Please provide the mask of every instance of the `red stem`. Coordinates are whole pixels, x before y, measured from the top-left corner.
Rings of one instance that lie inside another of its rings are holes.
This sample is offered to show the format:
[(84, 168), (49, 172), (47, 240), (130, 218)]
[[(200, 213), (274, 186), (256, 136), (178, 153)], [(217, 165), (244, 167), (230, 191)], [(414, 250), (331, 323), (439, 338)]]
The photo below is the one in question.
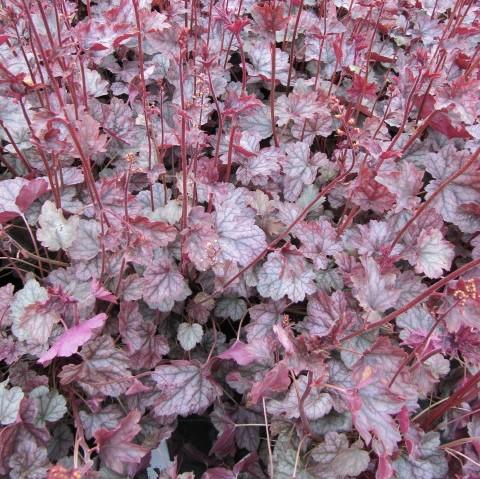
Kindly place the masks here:
[(32, 173), (33, 169), (26, 158), (20, 150), (17, 145), (11, 134), (7, 128), (4, 124), (2, 120), (0, 120), (0, 126), (2, 127), (6, 134), (18, 157), (21, 162), (28, 171)]
[[(378, 16), (370, 41), (368, 50), (367, 55), (365, 70), (365, 75), (361, 95), (358, 97), (355, 109), (356, 111), (356, 118), (358, 119), (359, 112), (363, 99), (368, 79), (369, 67), (371, 55), (371, 51), (378, 27), (384, 8), (385, 4), (385, 0), (382, 0), (382, 4)], [(370, 15), (371, 9), (369, 13)]]
[(276, 64), (276, 50), (275, 43), (273, 40), (271, 43), (271, 59), (272, 65), (271, 80), (270, 103), (271, 119), (272, 127), (272, 131), (275, 147), (279, 148), (279, 141), (277, 135), (276, 129), (275, 110), (275, 86)]
[(305, 411), (305, 402), (311, 392), (313, 377), (312, 371), (307, 371), (307, 384), (305, 390), (300, 398), (297, 390), (297, 397), (300, 417), (303, 428), (305, 433), (315, 441), (320, 443), (324, 438), (318, 435), (311, 429), (310, 424)]
[(421, 416), (418, 422), (423, 430), (428, 431), (438, 419), (442, 417), (448, 409), (455, 407), (463, 401), (467, 395), (473, 391), (480, 379), (480, 371), (469, 378), (466, 383), (446, 400), (424, 415)]
[(355, 164), (354, 160), (349, 169), (340, 175), (338, 176), (327, 185), (309, 202), (298, 216), (288, 227), (273, 240), (249, 263), (223, 285), (222, 288), (214, 293), (215, 294), (221, 293), (230, 285), (244, 274), (248, 270), (254, 266), (270, 251), (281, 241), (288, 236), (288, 235), (297, 224), (307, 215), (310, 210), (320, 199), (331, 191), (335, 186), (349, 175)]
[(432, 294), (452, 280), (460, 276), (470, 270), (480, 265), (480, 258), (472, 261), (457, 269), (438, 281), (418, 295), (408, 303), (401, 308), (387, 315), (387, 316), (380, 320), (370, 324), (359, 331), (350, 334), (340, 339), (341, 342), (345, 341), (364, 334), (369, 331), (376, 329), (387, 324), (397, 317), (423, 301), (432, 295)]
[(243, 44), (241, 38), (239, 34), (234, 35), (236, 36), (237, 42), (239, 46), (239, 53), (241, 58), (242, 66), (242, 95), (244, 95), (246, 91), (246, 83), (247, 71), (245, 53), (244, 54)]
[(388, 256), (395, 246), (400, 240), (404, 234), (417, 219), (430, 205), (439, 194), (452, 182), (467, 171), (475, 162), (480, 154), (480, 147), (475, 151), (470, 158), (461, 168), (444, 180), (431, 196), (417, 209), (415, 213), (397, 234), (390, 246), (386, 257)]
[(440, 315), (430, 329), (423, 341), (416, 346), (407, 356), (401, 364), (392, 378), (389, 383), (388, 387), (390, 388), (400, 373), (414, 355), (422, 348), (426, 346), (433, 333), (440, 323), (451, 310), (458, 305), (459, 301), (456, 301), (446, 312)]
[(138, 52), (139, 58), (139, 66), (141, 83), (142, 91), (142, 99), (145, 121), (148, 145), (148, 160), (149, 170), (152, 167), (151, 162), (152, 153), (151, 134), (150, 124), (148, 111), (147, 106), (147, 95), (145, 79), (144, 68), (144, 58), (142, 38), (141, 25), (139, 12), (138, 5), (138, 0), (132, 0), (133, 5), (135, 14), (135, 18), (137, 29)]
[(5, 166), (10, 172), (14, 177), (17, 176), (17, 173), (13, 166), (7, 161), (3, 155), (3, 154), (0, 153), (0, 162), (4, 164)]
[(322, 13), (324, 14), (323, 21), (323, 33), (320, 44), (319, 53), (317, 61), (317, 66), (314, 86), (314, 90), (316, 90), (317, 89), (320, 72), (321, 66), (321, 60), (323, 49), (324, 44), (327, 33), (327, 21), (326, 17), (327, 13), (327, 1), (329, 0), (325, 0), (323, 3), (324, 12)]
[[(186, 140), (186, 127), (185, 108), (184, 85), (183, 87), (184, 79), (183, 58), (184, 54), (183, 49), (181, 46), (179, 61), (179, 80), (181, 104), (182, 111), (181, 114), (181, 143), (180, 147), (182, 179), (182, 205), (181, 228), (183, 232), (186, 229), (188, 224), (188, 175), (187, 161)], [(181, 245), (181, 265), (182, 273), (186, 273), (186, 257), (184, 250), (185, 236), (182, 234)]]
[(228, 153), (227, 166), (225, 176), (225, 182), (229, 183), (230, 179), (232, 166), (232, 160), (234, 141), (236, 129), (236, 125), (232, 123), (229, 140)]
[(293, 36), (291, 44), (289, 59), (289, 67), (287, 85), (287, 95), (289, 94), (289, 90), (291, 81), (291, 77), (293, 65), (294, 51), (295, 44), (295, 40), (303, 8), (304, 0), (301, 0), (299, 5), (293, 32)]
[(223, 117), (221, 109), (216, 95), (214, 89), (211, 77), (210, 68), (207, 64), (206, 69), (207, 77), (210, 91), (212, 95), (217, 112), (218, 118), (217, 134), (215, 150), (214, 157), (214, 163), (216, 169), (218, 166), (220, 145), (223, 128)]

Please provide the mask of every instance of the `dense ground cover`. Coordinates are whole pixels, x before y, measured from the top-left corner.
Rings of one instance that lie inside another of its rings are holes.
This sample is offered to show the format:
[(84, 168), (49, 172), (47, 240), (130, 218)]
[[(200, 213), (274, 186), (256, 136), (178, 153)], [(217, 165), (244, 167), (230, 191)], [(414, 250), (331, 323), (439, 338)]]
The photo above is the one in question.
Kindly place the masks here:
[(184, 0), (0, 0), (0, 138), (2, 142), (0, 196), (0, 478), (171, 478), (234, 479), (392, 478), (407, 479), (478, 478), (480, 473), (480, 126), (480, 4), (475, 0)]

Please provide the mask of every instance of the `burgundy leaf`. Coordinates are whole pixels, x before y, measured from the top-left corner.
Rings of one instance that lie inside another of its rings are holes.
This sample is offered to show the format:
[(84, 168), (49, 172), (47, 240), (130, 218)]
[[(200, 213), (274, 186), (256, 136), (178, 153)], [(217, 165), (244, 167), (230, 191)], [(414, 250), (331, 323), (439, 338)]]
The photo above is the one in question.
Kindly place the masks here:
[(119, 474), (124, 474), (126, 464), (138, 464), (144, 456), (148, 453), (148, 449), (145, 448), (132, 442), (135, 437), (142, 430), (138, 424), (141, 418), (141, 412), (134, 410), (121, 420), (117, 426), (112, 430), (104, 429), (97, 430), (94, 435), (99, 451), (100, 456), (105, 465)]
[(22, 189), (29, 184), (28, 180), (19, 177), (14, 179), (4, 180), (0, 183), (0, 221), (4, 223), (22, 214), (23, 210), (17, 205), (17, 199)]
[(280, 362), (269, 371), (267, 373), (264, 378), (253, 386), (249, 396), (249, 400), (253, 405), (257, 404), (259, 400), (273, 392), (281, 392), (286, 390), (289, 386), (291, 381), (290, 380), (288, 368), (286, 367), (284, 363)]
[(225, 351), (216, 357), (223, 359), (231, 359), (241, 366), (245, 366), (253, 362), (261, 357), (257, 348), (259, 345), (254, 343), (250, 344), (246, 344), (240, 341), (235, 341), (234, 344)]
[(31, 181), (26, 185), (21, 188), (18, 196), (15, 202), (22, 212), (26, 211), (31, 204), (37, 199), (45, 193), (49, 188), (48, 182), (40, 178)]
[(235, 477), (232, 471), (226, 469), (224, 468), (219, 467), (215, 468), (211, 468), (209, 469), (203, 474), (201, 479), (234, 479)]

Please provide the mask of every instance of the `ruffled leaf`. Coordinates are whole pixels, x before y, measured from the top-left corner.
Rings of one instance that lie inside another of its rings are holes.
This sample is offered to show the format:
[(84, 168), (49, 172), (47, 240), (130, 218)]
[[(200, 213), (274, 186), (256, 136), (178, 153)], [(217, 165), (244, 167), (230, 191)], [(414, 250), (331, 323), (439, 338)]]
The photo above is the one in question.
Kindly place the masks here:
[(38, 221), (40, 227), (37, 231), (37, 237), (43, 246), (52, 251), (57, 251), (61, 249), (66, 249), (72, 245), (75, 239), (78, 226), (80, 219), (78, 216), (72, 216), (66, 220), (61, 209), (57, 209), (54, 203), (50, 201), (46, 201), (43, 205)]
[(202, 413), (221, 393), (221, 389), (211, 378), (208, 370), (197, 365), (186, 361), (174, 361), (169, 365), (158, 366), (153, 373), (152, 378), (156, 383), (161, 394), (155, 408), (155, 413), (159, 416), (165, 416), (178, 415), (185, 416)]

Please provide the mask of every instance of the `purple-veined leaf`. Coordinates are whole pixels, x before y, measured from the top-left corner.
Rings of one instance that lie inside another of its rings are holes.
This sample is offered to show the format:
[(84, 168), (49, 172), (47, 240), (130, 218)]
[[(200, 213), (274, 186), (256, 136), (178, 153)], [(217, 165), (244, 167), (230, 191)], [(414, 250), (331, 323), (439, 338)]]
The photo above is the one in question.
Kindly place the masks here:
[(9, 476), (13, 479), (21, 479), (25, 478), (34, 479), (43, 479), (46, 475), (49, 464), (47, 456), (47, 450), (43, 447), (38, 447), (34, 440), (30, 439), (25, 439), (19, 443), (14, 454), (10, 457), (9, 462), (11, 469)]
[(261, 186), (267, 184), (270, 178), (275, 178), (280, 171), (280, 164), (285, 156), (276, 148), (271, 147), (262, 149), (252, 157), (247, 159), (237, 170), (236, 175), (239, 181), (240, 181), (245, 185), (251, 184)]
[(295, 142), (287, 145), (286, 150), (286, 157), (283, 162), (282, 167), (285, 177), (285, 185), (284, 190), (285, 198), (289, 201), (295, 201), (299, 196), (304, 185), (309, 185), (313, 183), (320, 165), (327, 157), (322, 153), (317, 153), (312, 156), (310, 150), (310, 145), (305, 142)]
[(396, 204), (395, 211), (399, 212), (403, 209), (412, 210), (417, 207), (420, 200), (417, 196), (421, 188), (422, 184), (423, 172), (418, 169), (414, 164), (407, 162), (401, 162), (396, 170), (382, 172), (376, 176), (375, 180), (386, 187), (396, 198)]
[(297, 178), (304, 184), (310, 184), (314, 181), (319, 164), (324, 157), (322, 154), (318, 155), (316, 154), (312, 156), (310, 150), (310, 146), (304, 142), (295, 142), (286, 146), (286, 157), (282, 166), (284, 172), (288, 177)]
[(330, 296), (326, 293), (322, 291), (318, 291), (317, 293), (309, 298), (307, 309), (307, 316), (300, 327), (309, 334), (322, 337), (329, 335), (333, 328), (343, 326), (344, 328), (354, 322), (355, 316), (352, 310), (348, 306), (345, 295), (342, 291), (336, 291)]
[(37, 412), (35, 420), (35, 424), (40, 427), (45, 425), (46, 422), (54, 422), (60, 420), (65, 415), (67, 411), (65, 398), (55, 390), (50, 390), (45, 386), (39, 386), (30, 392), (29, 397), (34, 400), (36, 406)]
[(86, 393), (91, 395), (99, 393), (110, 396), (117, 397), (127, 390), (131, 376), (128, 366), (128, 360), (126, 354), (114, 345), (113, 339), (109, 336), (103, 335), (85, 344), (80, 354), (83, 360), (80, 364), (64, 366), (59, 375), (62, 384), (68, 384), (76, 382), (84, 389)]
[(379, 375), (376, 381), (377, 385), (382, 385), (389, 386), (388, 389), (404, 400), (405, 405), (411, 410), (417, 409), (418, 392), (413, 384), (412, 376), (408, 369), (403, 369), (397, 375), (394, 383), (389, 385), (390, 381), (398, 371), (403, 362), (406, 357), (406, 353), (386, 337), (379, 337), (368, 349), (364, 351), (362, 358), (354, 365), (354, 375), (357, 380), (361, 382), (364, 380), (362, 375), (365, 371), (370, 372), (370, 368)]
[(287, 433), (284, 432), (277, 437), (273, 451), (273, 474), (275, 478), (282, 479), (290, 479), (295, 476), (298, 479), (314, 479), (315, 475), (311, 475), (302, 459), (301, 461), (296, 452), (298, 448), (298, 445), (294, 439), (290, 437)]
[[(393, 228), (388, 222), (384, 221), (371, 220), (367, 225), (357, 225), (346, 232), (343, 236), (344, 247), (348, 249), (354, 248), (357, 249), (360, 255), (373, 256), (381, 255), (382, 250), (385, 251), (393, 240), (394, 232)], [(396, 254), (401, 249), (398, 245), (392, 250), (392, 254)]]
[(23, 340), (30, 344), (37, 344), (42, 345), (46, 343), (52, 331), (54, 324), (59, 321), (59, 317), (58, 313), (50, 309), (46, 304), (49, 297), (47, 290), (41, 286), (35, 279), (30, 279), (25, 283), (25, 287), (16, 293), (10, 308), (10, 314), (12, 321), (12, 331), (19, 340)]
[(22, 214), (22, 210), (16, 201), (23, 187), (27, 186), (30, 183), (26, 179), (19, 177), (18, 178), (5, 180), (1, 181), (0, 186), (0, 223), (4, 223)]
[(220, 201), (216, 204), (215, 219), (215, 225), (218, 236), (218, 241), (220, 248), (220, 255), (222, 259), (234, 261), (243, 266), (250, 262), (253, 259), (266, 247), (266, 239), (264, 233), (255, 223), (253, 210), (246, 205), (245, 200), (237, 195), (233, 195), (224, 201)]
[(203, 367), (187, 361), (177, 360), (168, 365), (158, 366), (152, 374), (152, 378), (156, 383), (161, 394), (155, 406), (155, 413), (159, 416), (165, 416), (178, 415), (185, 416), (202, 413), (222, 392), (220, 388), (213, 380), (207, 367)]
[(42, 345), (46, 344), (51, 334), (56, 323), (60, 322), (60, 317), (56, 311), (50, 309), (48, 305), (40, 303), (37, 303), (26, 306), (22, 315), (18, 323), (14, 322), (12, 326), (12, 331), (19, 340), (23, 340), (32, 345)]
[(219, 247), (218, 236), (214, 228), (212, 215), (203, 211), (202, 207), (194, 207), (189, 214), (189, 227), (185, 237), (185, 249), (190, 259), (199, 271), (205, 271), (216, 262), (219, 251)]
[(412, 457), (406, 455), (402, 455), (393, 462), (393, 469), (399, 477), (408, 477), (414, 479), (439, 479), (448, 476), (448, 464), (444, 453), (440, 446), (439, 433), (431, 431), (423, 435), (417, 451)]
[(270, 137), (272, 134), (272, 125), (269, 108), (265, 105), (256, 108), (252, 111), (246, 112), (248, 113), (241, 114), (238, 121), (241, 128), (246, 131), (253, 131), (259, 135), (263, 139)]
[(408, 253), (407, 258), (411, 264), (415, 266), (415, 271), (420, 274), (423, 273), (430, 278), (437, 278), (442, 276), (444, 270), (449, 271), (455, 254), (454, 249), (452, 244), (445, 240), (440, 230), (431, 228), (427, 230), (423, 230), (418, 237), (414, 250)]
[[(448, 184), (434, 200), (433, 203), (434, 208), (441, 214), (445, 221), (451, 222), (458, 226), (461, 230), (468, 233), (477, 231), (480, 227), (480, 216), (471, 214), (462, 207), (466, 204), (478, 203), (480, 200), (480, 192), (478, 189), (478, 171), (475, 171), (475, 165), (471, 165), (471, 169)], [(438, 153), (432, 153), (427, 156), (425, 162), (426, 169), (434, 178), (426, 187), (427, 195), (427, 199), (437, 190), (442, 181), (443, 181), (463, 166), (471, 154), (468, 150), (457, 151), (453, 144), (448, 144), (441, 149)]]
[(209, 295), (205, 293), (201, 292), (189, 300), (186, 308), (189, 318), (201, 324), (205, 324), (208, 320), (213, 309), (215, 305), (214, 299)]
[[(280, 400), (270, 400), (267, 404), (267, 411), (274, 416), (279, 416), (284, 415), (288, 418), (300, 418), (299, 400), (304, 394), (307, 387), (307, 376), (302, 376), (293, 382), (284, 398)], [(321, 392), (322, 387), (313, 384), (303, 403), (304, 412), (306, 417), (312, 421), (319, 419), (329, 413), (332, 408), (333, 404), (332, 400), (329, 394), (325, 392)]]
[(370, 321), (376, 319), (376, 313), (381, 313), (394, 306), (400, 294), (400, 290), (395, 287), (396, 275), (393, 273), (382, 274), (378, 263), (373, 258), (364, 258), (362, 261), (362, 271), (355, 272), (352, 276), (352, 280), (354, 287), (353, 294), (367, 314)]
[(333, 432), (328, 432), (325, 436), (325, 441), (315, 447), (312, 451), (312, 458), (315, 462), (314, 471), (320, 477), (327, 479), (342, 479), (346, 477), (357, 477), (368, 468), (370, 461), (369, 453), (354, 445), (350, 446), (346, 435)]
[(141, 216), (137, 216), (134, 218), (130, 218), (130, 224), (132, 227), (135, 237), (135, 241), (141, 244), (151, 244), (157, 247), (164, 247), (176, 239), (176, 228), (161, 221), (152, 221), (145, 217)]
[[(247, 70), (250, 77), (257, 77), (262, 80), (271, 80), (272, 70), (272, 58), (270, 49), (268, 43), (259, 42), (256, 44), (251, 46), (248, 53), (250, 59), (250, 63), (247, 63)], [(289, 66), (288, 61), (288, 54), (277, 48), (275, 50), (276, 57), (275, 66), (275, 79), (285, 86), (288, 78), (288, 70)]]
[(293, 247), (285, 253), (278, 251), (270, 253), (258, 273), (258, 282), (257, 287), (260, 294), (264, 297), (269, 297), (275, 300), (279, 300), (286, 296), (293, 302), (298, 302), (303, 300), (307, 294), (312, 294), (315, 290), (314, 280), (315, 275), (302, 256), (298, 255), (296, 250)]
[[(0, 287), (0, 371), (6, 372), (0, 402), (0, 477), (66, 479), (102, 477), (182, 479), (205, 478), (343, 479), (353, 477), (441, 479), (450, 475), (476, 477), (480, 457), (478, 400), (467, 390), (480, 366), (479, 288), (480, 224), (478, 2), (433, 0), (390, 2), (236, 0), (189, 2), (157, 0), (21, 1), (2, 12), (0, 39), (0, 271), (4, 287)], [(468, 169), (449, 182), (475, 153)], [(452, 403), (429, 404), (448, 395)]]
[(67, 250), (72, 259), (86, 261), (93, 259), (100, 253), (100, 242), (99, 238), (101, 231), (101, 225), (95, 220), (86, 220), (80, 219), (74, 240)]
[(79, 413), (86, 438), (89, 439), (93, 438), (95, 432), (101, 429), (113, 430), (118, 424), (123, 415), (121, 409), (115, 405), (110, 405), (101, 409), (100, 411), (89, 414), (88, 412), (81, 410)]
[(300, 249), (304, 256), (312, 260), (316, 269), (326, 269), (328, 265), (328, 256), (332, 256), (342, 251), (342, 248), (338, 241), (336, 232), (329, 222), (324, 220), (312, 222), (301, 222), (294, 228), (294, 234), (302, 243)]
[(279, 301), (271, 301), (263, 302), (257, 305), (252, 306), (249, 310), (250, 320), (249, 324), (245, 326), (248, 341), (251, 342), (255, 340), (262, 340), (266, 338), (273, 338), (275, 335), (273, 329), (274, 325), (282, 321), (283, 317), (283, 313), (287, 303), (284, 299)]
[(370, 383), (359, 388), (349, 397), (351, 411), (354, 425), (357, 430), (364, 441), (369, 445), (373, 438), (377, 439), (380, 443), (383, 450), (388, 454), (392, 454), (401, 438), (398, 426), (392, 416), (399, 413), (404, 404), (403, 398), (393, 393), (384, 385), (376, 384), (371, 376), (375, 372), (371, 367), (366, 366), (362, 373), (366, 382), (370, 381)]
[(313, 120), (319, 108), (319, 106), (316, 101), (317, 96), (315, 92), (299, 93), (294, 92), (287, 96), (283, 95), (277, 99), (276, 106), (277, 126), (285, 126), (291, 121), (294, 123), (303, 127), (306, 120)]
[(175, 302), (185, 300), (191, 293), (191, 292), (181, 273), (167, 260), (162, 259), (155, 264), (147, 268), (143, 276), (143, 298), (148, 305), (153, 309), (157, 309), (161, 311), (170, 311), (173, 307)]
[(103, 96), (108, 94), (109, 83), (101, 77), (101, 76), (96, 70), (92, 70), (89, 68), (85, 68), (84, 71), (86, 87), (88, 94), (93, 97), (98, 97)]
[[(399, 336), (402, 340), (407, 341), (411, 344), (413, 344), (421, 338), (426, 337), (435, 322), (433, 317), (424, 306), (417, 306), (410, 309), (396, 318), (396, 323), (400, 331)], [(441, 325), (440, 324), (431, 336), (431, 341), (435, 341), (437, 334), (442, 330)]]
[(169, 347), (167, 339), (163, 336), (156, 333), (156, 325), (153, 320), (148, 320), (140, 314), (138, 303), (134, 302), (122, 302), (120, 306), (119, 321), (119, 330), (123, 340), (127, 347), (127, 351), (130, 357), (131, 363), (136, 368), (148, 368), (155, 367), (169, 351)]
[[(319, 136), (327, 137), (331, 135), (334, 130), (334, 125), (331, 112), (327, 107), (318, 105), (317, 103), (315, 114), (313, 118), (301, 123), (294, 123), (291, 127), (292, 136), (296, 139), (302, 141), (312, 144), (316, 137)], [(331, 166), (334, 170), (335, 166), (332, 162)], [(327, 170), (323, 173), (326, 177)]]
[(243, 299), (236, 297), (225, 296), (220, 298), (216, 305), (214, 310), (215, 316), (222, 318), (229, 318), (233, 320), (233, 321), (237, 321), (243, 318), (247, 312), (247, 303)]

